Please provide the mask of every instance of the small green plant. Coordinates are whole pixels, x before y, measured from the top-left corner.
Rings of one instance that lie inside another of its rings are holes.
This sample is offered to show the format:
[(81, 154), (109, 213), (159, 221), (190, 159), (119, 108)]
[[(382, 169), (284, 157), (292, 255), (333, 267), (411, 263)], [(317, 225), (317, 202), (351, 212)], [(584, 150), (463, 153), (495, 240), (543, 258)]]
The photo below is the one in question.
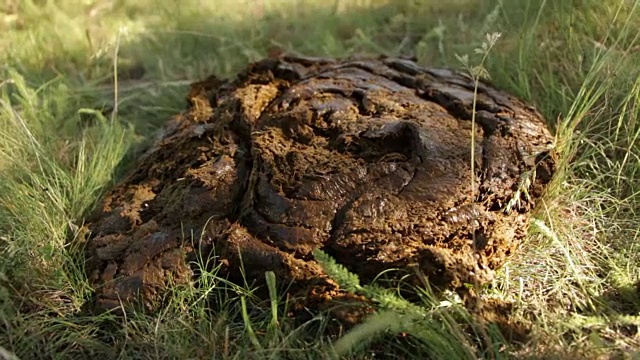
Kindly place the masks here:
[(339, 264), (331, 257), (320, 250), (316, 249), (313, 254), (315, 259), (323, 268), (332, 279), (339, 283), (342, 288), (350, 292), (362, 294), (377, 303), (379, 308), (387, 310), (392, 310), (401, 313), (407, 314), (413, 317), (421, 317), (425, 316), (424, 309), (392, 293), (387, 290), (374, 285), (370, 285), (362, 286), (357, 275), (347, 270), (343, 265)]
[(475, 188), (476, 184), (475, 159), (476, 137), (476, 109), (477, 103), (478, 87), (481, 80), (490, 78), (489, 72), (484, 66), (491, 50), (502, 35), (498, 31), (493, 33), (487, 33), (480, 47), (474, 49), (474, 53), (481, 57), (476, 65), (470, 65), (469, 55), (467, 54), (461, 56), (456, 54), (456, 58), (460, 61), (466, 71), (471, 78), (474, 86), (471, 118), (470, 163), (470, 192), (471, 202), (475, 202)]
[[(369, 317), (334, 343), (332, 348), (336, 356), (343, 356), (362, 350), (370, 343), (384, 334), (395, 335), (401, 333), (414, 337), (419, 344), (427, 349), (430, 357), (442, 359), (477, 359), (479, 354), (484, 353), (477, 346), (482, 336), (488, 336), (485, 331), (480, 330), (484, 325), (476, 324), (463, 305), (446, 301), (441, 301), (427, 288), (416, 289), (422, 296), (424, 303), (418, 304), (408, 301), (392, 291), (373, 284), (361, 285), (358, 277), (321, 250), (314, 250), (314, 257), (329, 276), (339, 284), (342, 289), (360, 294), (371, 300), (378, 311)], [(482, 339), (492, 347), (503, 342), (499, 334), (492, 334), (493, 339)], [(473, 328), (480, 333), (468, 333), (464, 327)], [(485, 349), (491, 354), (495, 354), (495, 349)]]

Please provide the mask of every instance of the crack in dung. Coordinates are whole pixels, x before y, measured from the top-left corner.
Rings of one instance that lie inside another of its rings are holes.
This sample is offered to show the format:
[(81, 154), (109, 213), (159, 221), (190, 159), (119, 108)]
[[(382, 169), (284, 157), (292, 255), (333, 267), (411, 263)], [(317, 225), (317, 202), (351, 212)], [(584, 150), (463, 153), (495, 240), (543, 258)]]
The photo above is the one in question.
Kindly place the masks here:
[(401, 186), (400, 190), (396, 192), (397, 197), (398, 196), (401, 195), (404, 191), (413, 181), (418, 171), (418, 168), (416, 167), (415, 166), (411, 174), (411, 178), (405, 183)]
[(351, 99), (357, 104), (358, 113), (361, 115), (369, 116), (373, 116), (375, 115), (375, 111), (369, 111), (365, 105), (364, 101), (365, 99), (365, 91), (362, 89), (358, 88), (358, 89), (352, 91), (352, 92), (349, 97)]

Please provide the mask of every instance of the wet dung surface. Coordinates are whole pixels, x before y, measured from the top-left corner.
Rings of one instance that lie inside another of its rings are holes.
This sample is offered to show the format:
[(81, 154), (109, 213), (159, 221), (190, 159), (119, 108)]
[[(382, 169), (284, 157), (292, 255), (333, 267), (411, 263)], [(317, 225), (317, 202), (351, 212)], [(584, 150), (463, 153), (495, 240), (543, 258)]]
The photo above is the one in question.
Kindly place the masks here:
[[(385, 269), (417, 267), (435, 284), (457, 289), (467, 283), (490, 281), (493, 272), (515, 251), (526, 230), (528, 214), (553, 175), (554, 163), (549, 153), (552, 138), (538, 113), (515, 98), (481, 83), (478, 90), (475, 138), (474, 199), (471, 190), (471, 148), (473, 81), (450, 70), (419, 67), (408, 59), (372, 58), (337, 60), (281, 56), (252, 64), (232, 82), (211, 78), (191, 86), (189, 109), (168, 122), (164, 131), (128, 175), (87, 219), (91, 233), (87, 246), (87, 272), (96, 289), (96, 308), (107, 309), (138, 302), (150, 309), (157, 308), (168, 284), (192, 282), (198, 277), (194, 261), (209, 258), (223, 264), (222, 273), (239, 282), (241, 264), (248, 279), (262, 280), (266, 271), (273, 270), (282, 281), (294, 281), (294, 289), (313, 293), (334, 287), (313, 258), (312, 251), (319, 247), (368, 282)], [(516, 191), (527, 183), (527, 194)]]

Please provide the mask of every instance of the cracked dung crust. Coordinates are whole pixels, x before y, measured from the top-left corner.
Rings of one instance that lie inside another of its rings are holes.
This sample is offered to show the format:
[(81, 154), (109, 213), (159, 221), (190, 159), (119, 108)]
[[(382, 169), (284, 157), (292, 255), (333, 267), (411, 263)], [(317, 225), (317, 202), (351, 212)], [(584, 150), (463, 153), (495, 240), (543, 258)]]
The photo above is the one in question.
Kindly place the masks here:
[[(223, 83), (212, 78), (192, 86), (189, 110), (170, 121), (163, 132), (132, 173), (104, 199), (102, 206), (89, 217), (88, 273), (97, 290), (97, 308), (108, 309), (139, 300), (150, 309), (157, 308), (168, 284), (189, 282), (197, 278), (192, 261), (213, 256), (224, 264), (223, 273), (238, 281), (241, 261), (249, 280), (260, 281), (270, 269), (282, 279), (294, 281), (297, 289), (334, 285), (313, 260), (312, 250), (323, 249), (367, 282), (386, 269), (417, 266), (434, 284), (458, 288), (466, 283), (490, 281), (493, 272), (514, 251), (526, 232), (528, 213), (552, 177), (554, 164), (549, 152), (552, 138), (538, 113), (512, 97), (481, 83), (478, 93), (475, 157), (475, 199), (470, 199), (470, 152), (473, 85), (469, 79), (449, 70), (423, 68), (408, 60), (391, 58), (334, 60), (283, 56), (254, 63), (235, 80)], [(536, 176), (529, 191), (530, 198), (522, 197), (519, 208), (507, 214), (503, 210), (515, 194), (524, 173), (536, 169)]]

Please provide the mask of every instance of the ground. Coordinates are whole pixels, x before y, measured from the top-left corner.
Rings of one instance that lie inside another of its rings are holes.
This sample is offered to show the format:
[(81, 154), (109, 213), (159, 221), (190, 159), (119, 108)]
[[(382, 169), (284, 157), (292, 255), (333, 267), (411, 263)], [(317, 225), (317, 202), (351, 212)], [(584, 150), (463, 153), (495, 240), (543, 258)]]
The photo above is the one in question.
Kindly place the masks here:
[[(474, 359), (479, 357), (586, 358), (632, 357), (639, 346), (640, 279), (638, 241), (640, 193), (636, 180), (640, 168), (639, 123), (640, 74), (639, 3), (633, 0), (581, 1), (371, 1), (187, 1), (183, 2), (127, 1), (5, 1), (0, 7), (0, 55), (3, 65), (0, 74), (0, 241), (3, 260), (0, 264), (0, 355), (6, 358), (85, 358), (91, 356), (132, 358), (271, 357), (318, 358), (331, 351), (357, 358), (388, 356)], [(559, 167), (552, 184), (536, 208), (525, 242), (488, 285), (473, 289), (484, 303), (511, 303), (511, 322), (529, 329), (525, 338), (506, 338), (467, 313), (453, 294), (435, 298), (425, 285), (409, 305), (398, 294), (358, 285), (358, 280), (336, 267), (333, 275), (376, 302), (380, 311), (363, 326), (329, 339), (321, 329), (335, 325), (322, 316), (311, 317), (301, 328), (286, 319), (288, 299), (279, 296), (289, 284), (268, 282), (271, 302), (254, 295), (255, 288), (224, 282), (215, 266), (203, 266), (198, 288), (174, 284), (170, 301), (158, 313), (134, 313), (124, 318), (107, 314), (93, 315), (85, 310), (95, 291), (84, 272), (85, 222), (88, 212), (136, 165), (136, 160), (170, 117), (185, 109), (189, 83), (213, 74), (220, 78), (232, 77), (249, 63), (282, 52), (310, 56), (390, 55), (414, 56), (424, 65), (449, 67), (477, 74), (481, 64), (494, 86), (536, 106), (552, 129)], [(502, 33), (496, 44), (485, 34)]]

